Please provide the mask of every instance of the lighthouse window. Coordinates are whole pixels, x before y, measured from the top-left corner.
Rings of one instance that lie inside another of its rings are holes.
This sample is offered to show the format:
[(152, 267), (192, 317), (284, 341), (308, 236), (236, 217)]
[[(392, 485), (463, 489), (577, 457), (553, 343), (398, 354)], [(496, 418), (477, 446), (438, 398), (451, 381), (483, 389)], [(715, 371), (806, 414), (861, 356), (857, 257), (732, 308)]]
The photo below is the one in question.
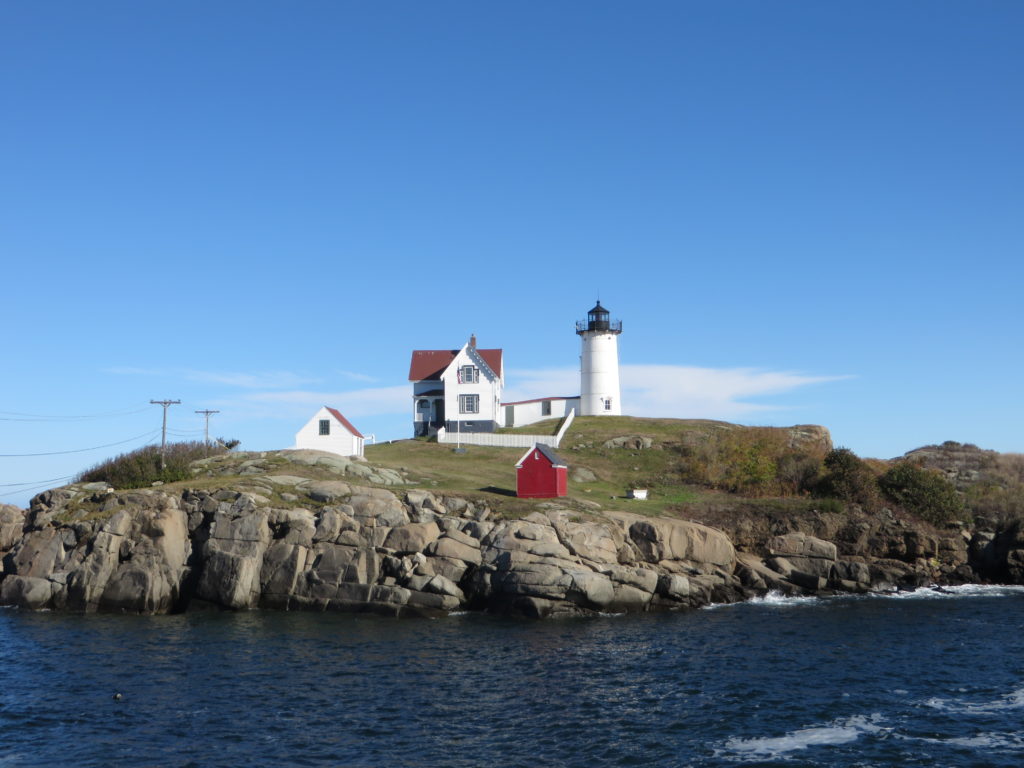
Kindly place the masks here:
[(460, 413), (479, 413), (479, 395), (473, 394), (471, 395), (460, 395), (459, 397)]
[(418, 408), (421, 410), (429, 410), (430, 404), (427, 399), (420, 399), (418, 402)]
[(612, 398), (608, 398), (604, 400), (604, 408), (607, 412), (608, 411), (612, 410)]

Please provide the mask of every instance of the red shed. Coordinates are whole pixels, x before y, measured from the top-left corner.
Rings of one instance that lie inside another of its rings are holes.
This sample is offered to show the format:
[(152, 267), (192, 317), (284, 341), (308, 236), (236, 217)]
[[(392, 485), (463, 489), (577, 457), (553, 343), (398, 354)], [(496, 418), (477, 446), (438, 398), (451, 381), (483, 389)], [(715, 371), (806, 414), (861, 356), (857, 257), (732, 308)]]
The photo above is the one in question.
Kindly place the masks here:
[(567, 492), (567, 464), (555, 454), (551, 448), (546, 445), (537, 443), (516, 463), (517, 475), (517, 496), (524, 498), (553, 498), (565, 496)]

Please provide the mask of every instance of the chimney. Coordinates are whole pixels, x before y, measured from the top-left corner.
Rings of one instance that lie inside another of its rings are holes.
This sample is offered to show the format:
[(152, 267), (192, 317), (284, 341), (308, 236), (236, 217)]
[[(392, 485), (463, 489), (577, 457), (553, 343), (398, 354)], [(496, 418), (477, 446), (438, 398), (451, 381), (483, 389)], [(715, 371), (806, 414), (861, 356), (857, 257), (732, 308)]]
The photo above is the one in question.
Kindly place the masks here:
[(470, 347), (475, 349), (477, 346), (477, 342), (475, 334), (471, 334), (469, 341), (469, 345)]

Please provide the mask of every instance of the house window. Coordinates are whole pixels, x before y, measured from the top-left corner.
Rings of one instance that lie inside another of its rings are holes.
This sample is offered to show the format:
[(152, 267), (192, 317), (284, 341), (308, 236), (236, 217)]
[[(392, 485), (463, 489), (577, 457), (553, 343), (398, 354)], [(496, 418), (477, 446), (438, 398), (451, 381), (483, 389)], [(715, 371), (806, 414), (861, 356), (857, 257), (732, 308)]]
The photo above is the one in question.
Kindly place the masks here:
[(604, 410), (608, 411), (612, 410), (612, 400), (611, 398), (607, 398), (604, 402)]
[(475, 394), (459, 395), (459, 401), (460, 413), (479, 413), (479, 406), (480, 400), (479, 395)]
[(459, 373), (459, 383), (478, 383), (479, 379), (479, 369), (471, 365), (465, 365), (460, 368)]
[(544, 400), (541, 404), (541, 415), (546, 416), (550, 416), (552, 411), (551, 406), (551, 401)]
[(330, 421), (326, 419), (321, 419), (323, 420), (319, 420), (319, 435), (324, 436), (330, 434)]
[(429, 400), (425, 399), (420, 399), (418, 402), (418, 406), (419, 410), (429, 410), (430, 405)]

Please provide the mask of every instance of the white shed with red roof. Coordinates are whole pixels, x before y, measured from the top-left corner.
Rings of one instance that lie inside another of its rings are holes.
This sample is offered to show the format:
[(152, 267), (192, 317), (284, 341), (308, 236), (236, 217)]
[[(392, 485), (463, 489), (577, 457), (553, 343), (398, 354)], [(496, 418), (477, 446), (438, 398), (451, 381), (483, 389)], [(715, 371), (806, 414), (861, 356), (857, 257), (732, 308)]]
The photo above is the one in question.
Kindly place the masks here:
[(311, 449), (325, 451), (345, 456), (363, 456), (364, 448), (364, 436), (336, 409), (324, 406), (296, 433), (295, 449)]

